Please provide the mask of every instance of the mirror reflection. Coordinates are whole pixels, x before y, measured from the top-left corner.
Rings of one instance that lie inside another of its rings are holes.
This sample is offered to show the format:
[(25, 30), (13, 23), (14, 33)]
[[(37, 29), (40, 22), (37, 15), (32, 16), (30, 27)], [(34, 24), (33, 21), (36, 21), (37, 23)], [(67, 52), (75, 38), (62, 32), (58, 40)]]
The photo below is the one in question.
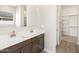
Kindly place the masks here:
[(2, 27), (6, 26), (17, 27), (21, 27), (26, 26), (27, 22), (26, 24), (26, 5), (0, 5), (0, 28), (2, 25)]

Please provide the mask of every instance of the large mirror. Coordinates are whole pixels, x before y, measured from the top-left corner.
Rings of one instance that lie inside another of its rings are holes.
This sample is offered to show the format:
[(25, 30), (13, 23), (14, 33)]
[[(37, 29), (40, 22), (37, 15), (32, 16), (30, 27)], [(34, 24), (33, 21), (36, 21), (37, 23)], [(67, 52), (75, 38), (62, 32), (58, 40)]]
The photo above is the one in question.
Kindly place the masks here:
[(2, 26), (3, 27), (7, 26), (10, 27), (8, 26), (15, 27), (22, 27), (27, 25), (26, 18), (26, 5), (0, 5), (0, 28)]

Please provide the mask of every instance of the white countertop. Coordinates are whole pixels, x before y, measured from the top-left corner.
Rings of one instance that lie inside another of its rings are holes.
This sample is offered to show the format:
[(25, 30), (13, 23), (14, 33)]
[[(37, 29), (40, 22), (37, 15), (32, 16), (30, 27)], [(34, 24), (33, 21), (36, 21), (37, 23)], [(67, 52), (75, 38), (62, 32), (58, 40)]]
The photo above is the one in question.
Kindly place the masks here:
[(44, 31), (43, 30), (39, 30), (34, 32), (30, 33), (32, 32), (27, 33), (23, 33), (23, 34), (20, 33), (16, 34), (16, 37), (12, 37), (11, 39), (10, 35), (4, 35), (0, 36), (0, 50), (4, 49), (11, 46), (21, 42), (25, 40), (27, 40), (31, 38), (39, 35), (44, 33)]

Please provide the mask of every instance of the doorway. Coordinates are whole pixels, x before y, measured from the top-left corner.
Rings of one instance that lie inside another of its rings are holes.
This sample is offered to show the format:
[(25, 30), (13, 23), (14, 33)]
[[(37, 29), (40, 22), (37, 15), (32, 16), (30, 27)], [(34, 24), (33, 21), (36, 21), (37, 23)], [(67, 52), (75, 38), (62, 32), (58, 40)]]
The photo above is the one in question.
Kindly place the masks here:
[[(60, 21), (57, 22), (58, 24), (57, 23), (58, 27), (57, 25), (58, 29), (57, 34), (59, 36), (56, 36), (60, 38), (57, 38), (57, 49), (56, 47), (57, 51), (58, 52), (69, 53), (73, 53), (74, 52), (75, 53), (77, 49), (78, 33), (78, 6), (74, 5), (61, 5), (63, 6), (58, 6), (58, 10), (61, 10), (59, 11), (58, 12), (59, 16), (58, 14), (58, 20)], [(59, 7), (60, 7), (60, 8), (59, 9)]]

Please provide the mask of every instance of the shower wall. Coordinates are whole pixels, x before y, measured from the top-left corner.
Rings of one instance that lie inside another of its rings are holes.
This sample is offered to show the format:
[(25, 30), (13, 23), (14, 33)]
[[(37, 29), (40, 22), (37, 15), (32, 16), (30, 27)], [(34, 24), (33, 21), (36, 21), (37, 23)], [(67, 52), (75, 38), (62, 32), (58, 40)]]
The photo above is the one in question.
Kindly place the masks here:
[(62, 6), (62, 23), (63, 27), (62, 25), (62, 31), (63, 35), (76, 36), (78, 35), (78, 10), (77, 6)]

